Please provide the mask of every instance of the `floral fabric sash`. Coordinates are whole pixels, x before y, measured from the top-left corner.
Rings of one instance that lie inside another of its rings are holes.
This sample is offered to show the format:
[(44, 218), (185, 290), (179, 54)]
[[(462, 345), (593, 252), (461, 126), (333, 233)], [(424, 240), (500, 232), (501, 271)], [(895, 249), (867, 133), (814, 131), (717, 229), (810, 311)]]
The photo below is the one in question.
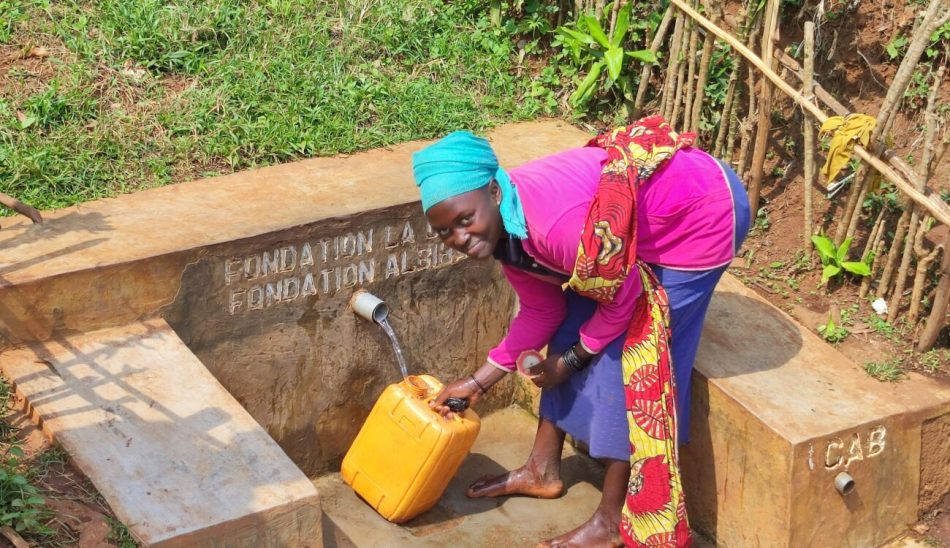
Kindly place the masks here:
[(631, 447), (631, 474), (621, 518), (621, 533), (627, 546), (689, 546), (691, 542), (679, 469), (676, 420), (675, 385), (669, 350), (669, 304), (667, 295), (648, 266), (636, 257), (638, 189), (660, 166), (682, 148), (693, 144), (694, 134), (676, 134), (662, 117), (652, 116), (600, 135), (587, 144), (606, 149), (608, 157), (582, 233), (575, 265), (569, 285), (575, 292), (603, 303), (612, 301), (617, 291), (631, 272), (640, 278), (643, 289), (627, 329), (621, 358)]

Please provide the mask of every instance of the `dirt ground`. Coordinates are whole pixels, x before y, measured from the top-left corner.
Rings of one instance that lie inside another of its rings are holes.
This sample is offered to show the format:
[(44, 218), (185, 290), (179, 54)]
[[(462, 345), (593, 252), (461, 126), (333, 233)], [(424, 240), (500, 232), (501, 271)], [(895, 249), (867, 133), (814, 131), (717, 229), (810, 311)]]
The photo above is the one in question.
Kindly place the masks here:
[[(115, 542), (110, 536), (114, 534), (113, 525), (118, 522), (108, 506), (90, 482), (68, 462), (68, 454), (52, 443), (24, 412), (23, 401), (13, 400), (10, 406), (9, 413), (4, 420), (15, 429), (15, 435), (20, 441), (24, 456), (21, 460), (35, 476), (32, 480), (54, 516), (47, 524), (53, 531), (53, 536), (41, 539), (31, 539), (30, 546), (76, 546), (84, 548), (93, 548), (129, 545)], [(0, 546), (15, 546), (6, 536), (0, 536)]]

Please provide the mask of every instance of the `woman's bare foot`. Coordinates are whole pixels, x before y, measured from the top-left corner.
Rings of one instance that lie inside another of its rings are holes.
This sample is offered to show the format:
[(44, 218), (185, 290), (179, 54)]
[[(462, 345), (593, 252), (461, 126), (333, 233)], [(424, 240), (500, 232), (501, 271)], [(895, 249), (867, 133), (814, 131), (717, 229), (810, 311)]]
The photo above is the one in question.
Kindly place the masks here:
[(539, 548), (604, 547), (614, 548), (623, 546), (623, 541), (619, 529), (619, 524), (608, 517), (606, 512), (598, 510), (588, 521), (576, 529), (557, 537), (538, 543)]
[(547, 499), (560, 497), (563, 491), (563, 482), (556, 478), (546, 478), (529, 463), (522, 467), (498, 476), (487, 476), (479, 479), (472, 483), (466, 493), (469, 498), (493, 497), (509, 495), (521, 495)]

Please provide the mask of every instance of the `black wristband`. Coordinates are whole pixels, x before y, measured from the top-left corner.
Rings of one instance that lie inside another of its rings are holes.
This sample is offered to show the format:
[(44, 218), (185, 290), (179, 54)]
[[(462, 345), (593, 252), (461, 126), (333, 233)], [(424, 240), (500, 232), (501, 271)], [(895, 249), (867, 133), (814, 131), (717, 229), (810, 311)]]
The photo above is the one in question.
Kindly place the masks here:
[(579, 372), (585, 369), (590, 364), (590, 360), (585, 360), (579, 357), (576, 352), (576, 344), (575, 344), (562, 354), (562, 359), (567, 367), (574, 372)]
[(476, 385), (482, 394), (486, 393), (487, 391), (485, 387), (480, 383), (474, 375), (475, 374), (470, 374), (470, 376), (473, 381)]

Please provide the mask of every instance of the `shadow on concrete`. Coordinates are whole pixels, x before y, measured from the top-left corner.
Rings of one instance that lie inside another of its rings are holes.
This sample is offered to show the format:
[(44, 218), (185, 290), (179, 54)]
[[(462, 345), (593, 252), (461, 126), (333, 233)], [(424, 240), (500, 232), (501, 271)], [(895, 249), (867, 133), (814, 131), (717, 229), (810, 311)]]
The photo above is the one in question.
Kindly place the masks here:
[(12, 272), (25, 269), (34, 265), (42, 263), (52, 259), (74, 253), (94, 247), (107, 240), (106, 238), (95, 238), (76, 244), (71, 245), (55, 251), (51, 251), (25, 260), (12, 263), (0, 268), (0, 284), (5, 285), (10, 284), (1, 277)]
[(95, 211), (89, 212), (73, 211), (64, 215), (46, 220), (44, 224), (22, 224), (7, 228), (3, 228), (0, 232), (0, 249), (7, 253), (14, 249), (24, 246), (32, 247), (38, 242), (51, 240), (61, 235), (74, 233), (97, 234), (110, 231), (113, 227), (103, 214)]
[(715, 294), (708, 311), (694, 369), (708, 379), (725, 379), (778, 368), (797, 355), (802, 346), (803, 341), (799, 325), (787, 315), (775, 307), (760, 300), (737, 293), (721, 291)]
[[(47, 341), (30, 345), (35, 364), (46, 366), (15, 377), (17, 387), (35, 384), (28, 398), (28, 413), (44, 428), (38, 408), (58, 421), (57, 437), (77, 467), (91, 479), (121, 520), (129, 525), (133, 534), (145, 532), (149, 543), (187, 533), (189, 542), (210, 541), (224, 534), (250, 539), (276, 526), (276, 538), (298, 538), (293, 534), (298, 527), (309, 527), (303, 508), (279, 517), (260, 512), (278, 492), (295, 481), (291, 469), (305, 483), (309, 483), (263, 430), (231, 427), (235, 410), (198, 399), (188, 403), (189, 386), (205, 381), (202, 375), (179, 379), (163, 378), (154, 366), (163, 359), (177, 360), (169, 334), (184, 348), (171, 329), (161, 321), (140, 323), (147, 329), (122, 337), (114, 337), (90, 349), (88, 343), (78, 345), (58, 334)], [(179, 410), (168, 407), (156, 398), (168, 397), (180, 388)], [(153, 361), (138, 366), (135, 356), (159, 356)], [(146, 523), (142, 532), (136, 519), (163, 519), (162, 523)], [(151, 386), (151, 395), (140, 386)], [(215, 383), (209, 373), (207, 381)]]

